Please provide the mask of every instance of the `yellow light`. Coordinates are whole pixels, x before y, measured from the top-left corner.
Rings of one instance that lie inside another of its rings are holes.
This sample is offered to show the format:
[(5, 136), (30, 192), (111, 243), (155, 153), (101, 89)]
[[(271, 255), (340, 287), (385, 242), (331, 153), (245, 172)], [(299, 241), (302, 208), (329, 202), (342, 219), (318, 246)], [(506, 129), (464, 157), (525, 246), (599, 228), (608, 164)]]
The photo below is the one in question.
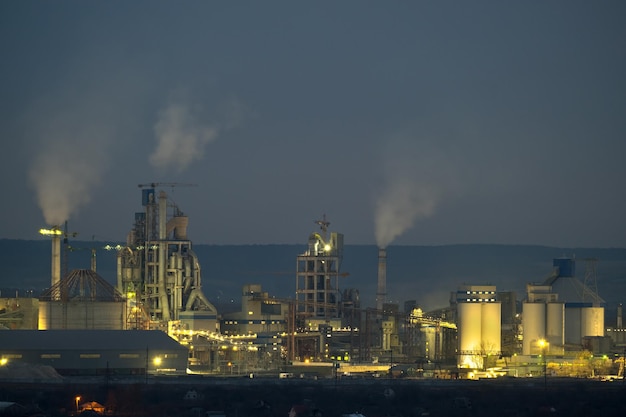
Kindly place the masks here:
[(40, 234), (48, 236), (55, 235), (61, 235), (63, 232), (57, 228), (49, 229), (43, 229), (43, 228), (39, 230), (39, 232)]
[(542, 348), (546, 347), (547, 345), (547, 341), (544, 339), (539, 339), (538, 342), (538, 346)]
[(331, 248), (330, 244), (326, 244), (324, 247), (324, 250), (327, 252), (331, 250)]
[(3, 366), (7, 364), (8, 363), (8, 359), (6, 358), (1, 358), (0, 361), (0, 366)]
[(154, 365), (157, 366), (161, 365), (162, 361), (161, 357), (155, 357), (153, 360)]

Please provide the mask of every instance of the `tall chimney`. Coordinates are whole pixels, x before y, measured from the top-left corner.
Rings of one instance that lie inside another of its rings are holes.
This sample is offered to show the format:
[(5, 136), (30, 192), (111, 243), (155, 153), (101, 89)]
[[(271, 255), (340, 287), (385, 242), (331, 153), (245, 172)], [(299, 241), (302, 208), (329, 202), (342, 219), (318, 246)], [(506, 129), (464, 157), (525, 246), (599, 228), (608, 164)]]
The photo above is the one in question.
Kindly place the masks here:
[(51, 287), (60, 282), (61, 274), (61, 239), (59, 234), (55, 234), (51, 236), (52, 247), (51, 258)]
[(620, 303), (617, 308), (617, 323), (616, 327), (619, 329), (623, 328), (622, 327), (622, 303)]
[(387, 257), (385, 248), (379, 248), (378, 255), (378, 278), (376, 300), (376, 306), (377, 310), (382, 311), (384, 302), (385, 303), (387, 294), (386, 289), (386, 259)]

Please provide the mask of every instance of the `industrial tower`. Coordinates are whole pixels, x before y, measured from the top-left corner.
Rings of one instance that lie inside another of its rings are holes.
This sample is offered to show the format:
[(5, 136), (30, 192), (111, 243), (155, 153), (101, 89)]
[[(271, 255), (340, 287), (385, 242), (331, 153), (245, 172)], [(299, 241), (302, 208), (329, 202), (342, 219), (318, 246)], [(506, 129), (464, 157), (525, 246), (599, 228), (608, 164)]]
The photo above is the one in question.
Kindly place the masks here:
[(306, 328), (317, 330), (320, 325), (336, 324), (340, 327), (340, 300), (339, 284), (340, 268), (343, 255), (343, 234), (332, 232), (328, 238), (327, 234), (329, 223), (324, 215), (323, 220), (314, 221), (320, 226), (321, 233), (315, 232), (309, 236), (308, 249), (302, 254), (297, 256), (296, 291), (298, 328)]
[[(161, 191), (155, 197), (155, 187), (166, 185), (173, 186), (178, 184), (152, 183), (138, 186), (142, 189), (142, 204), (145, 211), (135, 213), (135, 224), (127, 238), (127, 246), (118, 252), (117, 285), (119, 291), (125, 295), (128, 305), (128, 327), (142, 329), (146, 328), (167, 330), (169, 325), (173, 323), (191, 330), (202, 330), (214, 332), (218, 330), (217, 311), (201, 291), (201, 269), (196, 255), (192, 249), (192, 243), (187, 237), (188, 219), (173, 202), (168, 203), (166, 192)], [(168, 213), (170, 207), (172, 212)]]

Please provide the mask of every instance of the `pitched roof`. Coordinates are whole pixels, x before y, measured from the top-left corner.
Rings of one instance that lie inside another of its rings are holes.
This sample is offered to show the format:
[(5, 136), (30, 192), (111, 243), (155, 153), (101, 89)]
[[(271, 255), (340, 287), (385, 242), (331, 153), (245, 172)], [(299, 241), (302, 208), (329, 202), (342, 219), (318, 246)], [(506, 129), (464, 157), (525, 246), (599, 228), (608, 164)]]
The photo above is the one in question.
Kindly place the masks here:
[(174, 350), (187, 349), (165, 333), (158, 330), (0, 330), (0, 337), (2, 341), (0, 349), (5, 351), (10, 350), (31, 350), (41, 348), (63, 350), (74, 350), (78, 349), (89, 350), (125, 349), (130, 350), (161, 349), (170, 349)]

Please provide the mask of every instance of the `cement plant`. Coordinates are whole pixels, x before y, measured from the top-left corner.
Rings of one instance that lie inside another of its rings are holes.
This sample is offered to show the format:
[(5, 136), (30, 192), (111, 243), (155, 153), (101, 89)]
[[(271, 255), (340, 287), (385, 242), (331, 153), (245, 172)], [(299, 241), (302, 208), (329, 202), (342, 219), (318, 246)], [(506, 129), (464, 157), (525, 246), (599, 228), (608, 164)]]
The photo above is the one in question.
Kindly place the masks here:
[[(342, 286), (349, 274), (342, 270), (344, 235), (332, 230), (325, 215), (313, 223), (311, 235), (303, 237), (303, 252), (294, 256), (293, 298), (279, 298), (265, 292), (261, 283), (251, 282), (241, 287), (241, 311), (221, 312), (207, 299), (201, 264), (188, 237), (189, 219), (163, 189), (167, 183), (140, 184), (142, 211), (137, 212), (124, 245), (108, 248), (117, 251), (116, 278), (99, 276), (94, 255), (89, 269), (67, 270), (67, 241), (72, 237), (65, 225), (52, 225), (40, 231), (51, 240), (50, 287), (38, 297), (0, 297), (0, 381), (65, 381), (69, 378), (103, 378), (115, 380), (197, 382), (216, 379), (244, 384), (270, 380), (274, 383), (315, 383), (328, 385), (378, 383), (382, 381), (459, 381), (468, 380), (511, 381), (515, 378), (547, 387), (575, 377), (622, 384), (626, 349), (626, 332), (622, 320), (622, 306), (617, 307), (616, 326), (605, 326), (605, 302), (596, 289), (596, 259), (567, 257), (553, 259), (553, 268), (535, 282), (526, 284), (526, 294), (517, 294), (480, 281), (449, 288), (449, 303), (434, 311), (424, 311), (410, 293), (402, 304), (387, 301), (387, 248), (379, 247), (375, 306), (362, 305), (359, 288)], [(76, 413), (82, 405), (76, 399)]]

